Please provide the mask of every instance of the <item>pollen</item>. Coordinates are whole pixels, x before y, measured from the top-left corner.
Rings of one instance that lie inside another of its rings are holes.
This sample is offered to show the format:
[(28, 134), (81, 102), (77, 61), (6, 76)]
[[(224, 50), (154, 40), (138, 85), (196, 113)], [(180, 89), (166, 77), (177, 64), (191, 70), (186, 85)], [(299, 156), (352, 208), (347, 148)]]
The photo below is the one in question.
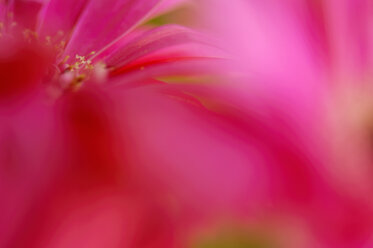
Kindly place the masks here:
[(26, 40), (30, 42), (34, 40), (38, 40), (39, 37), (37, 33), (36, 32), (29, 29), (25, 29), (23, 32), (23, 35)]
[(85, 74), (81, 74), (77, 76), (76, 76), (70, 84), (69, 86), (72, 91), (77, 91), (81, 87), (87, 76)]
[(106, 76), (107, 75), (101, 71), (105, 70), (106, 66), (102, 63), (94, 65), (91, 56), (96, 53), (94, 51), (85, 56), (77, 54), (72, 58), (68, 55), (64, 57), (58, 65), (61, 70), (61, 85), (63, 89), (68, 89), (74, 91), (78, 90), (87, 80), (91, 80), (95, 82), (99, 82), (103, 81)]
[(60, 64), (65, 64), (68, 60), (70, 57), (68, 54), (66, 57), (65, 55), (65, 57), (61, 62)]
[(47, 45), (51, 45), (52, 44), (52, 40), (50, 36), (46, 36), (45, 38), (47, 43)]
[[(73, 71), (90, 70), (94, 69), (94, 67), (92, 64), (92, 59), (88, 59), (86, 56), (82, 56), (77, 54), (76, 56), (75, 54), (75, 62), (69, 65), (70, 64), (66, 64), (67, 66), (66, 65), (67, 70)], [(66, 56), (62, 61), (61, 63), (64, 64), (68, 61), (70, 57), (68, 56)], [(89, 52), (88, 57), (96, 53), (94, 51), (90, 53)]]

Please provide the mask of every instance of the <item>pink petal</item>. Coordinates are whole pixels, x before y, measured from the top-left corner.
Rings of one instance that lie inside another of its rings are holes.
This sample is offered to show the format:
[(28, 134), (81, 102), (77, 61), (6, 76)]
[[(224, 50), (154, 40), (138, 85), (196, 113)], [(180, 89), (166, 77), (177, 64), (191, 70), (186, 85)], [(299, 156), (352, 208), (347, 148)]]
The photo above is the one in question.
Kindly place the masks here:
[(118, 94), (123, 110), (117, 115), (125, 113), (126, 121), (123, 125), (127, 131), (130, 165), (135, 174), (139, 173), (139, 177), (133, 180), (155, 194), (169, 194), (188, 206), (203, 212), (209, 209), (210, 213), (228, 210), (240, 211), (244, 209), (249, 212), (265, 202), (281, 207), (286, 206), (305, 206), (324, 197), (324, 182), (314, 167), (318, 160), (313, 160), (308, 150), (296, 147), (304, 142), (296, 135), (287, 138), (284, 134), (290, 132), (280, 116), (269, 117), (261, 116), (259, 109), (242, 112), (228, 106), (217, 104), (216, 108), (207, 109), (196, 99), (201, 99), (208, 104), (211, 99), (184, 85), (177, 86), (159, 85), (128, 89), (122, 92), (116, 87), (114, 91)]
[(6, 8), (6, 6), (4, 1), (1, 1), (0, 4), (0, 20), (4, 21), (3, 20), (4, 15)]
[(173, 25), (163, 26), (149, 31), (141, 35), (133, 40), (129, 43), (124, 46), (114, 50), (110, 56), (104, 60), (106, 64), (110, 67), (120, 67), (125, 65), (139, 58), (165, 48), (170, 48), (174, 46), (186, 43), (197, 42), (203, 42), (202, 35), (185, 28), (179, 26)]
[(327, 26), (331, 44), (330, 49), (334, 71), (341, 80), (348, 78), (356, 77), (356, 80), (364, 80), (364, 73), (366, 70), (371, 71), (372, 60), (372, 54), (373, 54), (371, 46), (372, 34), (372, 20), (371, 13), (373, 6), (371, 1), (364, 0), (350, 1), (352, 0), (337, 1), (331, 0), (333, 1), (325, 1), (323, 5), (326, 17), (325, 20)]
[(21, 100), (30, 93), (39, 88), (41, 85), (42, 80), (46, 73), (52, 61), (49, 53), (42, 47), (37, 44), (32, 43), (30, 44), (22, 40), (7, 38), (0, 39), (0, 77), (2, 81), (0, 83), (0, 105), (5, 103), (9, 104), (15, 100)]
[[(9, 200), (0, 207), (6, 215), (2, 215), (0, 221), (0, 238), (0, 244), (12, 247), (80, 247), (86, 245), (93, 247), (132, 247), (136, 248), (151, 247), (175, 247), (174, 224), (172, 215), (159, 199), (145, 192), (134, 179), (134, 173), (128, 163), (128, 156), (132, 148), (122, 141), (128, 139), (128, 131), (121, 120), (126, 119), (121, 105), (117, 107), (117, 98), (112, 98), (113, 94), (92, 85), (74, 94), (65, 96), (57, 103), (57, 107), (52, 108), (46, 105), (40, 105), (53, 113), (40, 111), (41, 116), (35, 111), (20, 116), (19, 123), (1, 121), (0, 128), (2, 132), (2, 123), (15, 127), (19, 124), (19, 129), (14, 130), (16, 135), (20, 137), (20, 147), (16, 146), (14, 153), (22, 155), (18, 162), (26, 164), (12, 164), (20, 167), (19, 176), (16, 180), (5, 173), (0, 173), (6, 179), (1, 181), (0, 198)], [(11, 143), (0, 139), (0, 144), (7, 148), (0, 150), (13, 152)], [(43, 122), (51, 118), (53, 122), (47, 125)], [(138, 178), (143, 182), (147, 179)], [(4, 133), (0, 132), (1, 139)], [(31, 117), (35, 120), (27, 120)]]
[[(321, 101), (328, 78), (328, 55), (324, 54), (324, 38), (316, 39), (314, 34), (309, 34), (308, 31), (312, 26), (312, 30), (318, 30), (310, 20), (309, 14), (304, 1), (285, 1), (281, 3), (271, 0), (255, 1), (234, 0), (230, 2), (216, 1), (210, 1), (206, 8), (206, 17), (212, 19), (210, 24), (218, 30), (217, 34), (232, 53), (236, 61), (232, 66), (240, 70), (243, 78), (234, 82), (237, 88), (237, 94), (241, 94), (242, 101), (246, 101), (245, 92), (252, 91), (257, 91), (261, 94), (266, 95), (267, 101), (271, 101), (274, 105), (282, 107), (286, 116), (290, 117), (297, 129), (305, 135), (310, 134), (314, 139), (315, 135), (309, 132), (310, 126), (314, 128), (319, 124), (317, 117), (320, 113)], [(228, 18), (221, 19), (224, 14)]]
[[(243, 140), (239, 139), (236, 133), (235, 127), (226, 123), (207, 111), (192, 98), (176, 92), (162, 92), (153, 87), (143, 87), (138, 89), (121, 92), (117, 90), (117, 98), (120, 102), (122, 114), (124, 117), (129, 150), (128, 157), (131, 169), (134, 173), (134, 182), (155, 195), (166, 195), (180, 203), (185, 204), (204, 211), (208, 208), (212, 212), (233, 208), (239, 209), (243, 200), (256, 198), (250, 192), (255, 191), (261, 187), (260, 179), (252, 177), (255, 170), (250, 165), (250, 158), (255, 161), (255, 151), (248, 149)], [(248, 185), (258, 185), (255, 189)]]
[(40, 24), (38, 28), (39, 33), (43, 35), (55, 36), (60, 31), (64, 32), (64, 35), (69, 35), (72, 30), (73, 30), (74, 26), (78, 21), (84, 9), (89, 1), (87, 0), (67, 0), (63, 1), (57, 0), (51, 0), (46, 4), (45, 4), (41, 14), (40, 20)]
[(152, 58), (151, 60), (141, 61), (115, 70), (111, 72), (112, 80), (108, 81), (112, 85), (125, 85), (128, 83), (142, 81), (163, 76), (175, 76), (182, 75), (186, 76), (199, 75), (209, 75), (217, 72), (217, 68), (222, 68), (222, 66), (226, 64), (226, 61), (222, 59), (195, 57), (161, 57), (157, 58)]
[(24, 226), (24, 221), (30, 211), (36, 203), (43, 204), (42, 198), (45, 193), (50, 191), (49, 187), (55, 178), (59, 168), (52, 163), (49, 163), (54, 148), (53, 141), (55, 137), (55, 120), (53, 116), (53, 108), (45, 104), (44, 99), (40, 96), (35, 96), (24, 105), (8, 110), (2, 108), (0, 111), (0, 197), (1, 201), (0, 210), (2, 214), (0, 216), (0, 247), (12, 247), (12, 241), (19, 239), (18, 235)]
[(121, 47), (125, 47), (126, 46), (133, 41), (133, 40), (146, 32), (150, 30), (146, 27), (138, 27), (136, 28), (120, 38), (114, 42), (109, 46), (92, 56), (92, 60), (96, 62), (102, 61), (105, 58), (113, 53), (113, 52)]
[(127, 0), (123, 1), (117, 0), (95, 0), (90, 1), (76, 26), (70, 41), (66, 49), (66, 54), (74, 56), (77, 54), (82, 55), (86, 55), (93, 51), (99, 51), (124, 35), (137, 24), (145, 18), (149, 13), (159, 2), (159, 0)]
[(12, 11), (14, 12), (14, 14), (16, 23), (26, 28), (34, 30), (36, 26), (38, 19), (38, 14), (42, 7), (42, 3), (38, 1), (26, 0), (17, 0), (13, 1)]

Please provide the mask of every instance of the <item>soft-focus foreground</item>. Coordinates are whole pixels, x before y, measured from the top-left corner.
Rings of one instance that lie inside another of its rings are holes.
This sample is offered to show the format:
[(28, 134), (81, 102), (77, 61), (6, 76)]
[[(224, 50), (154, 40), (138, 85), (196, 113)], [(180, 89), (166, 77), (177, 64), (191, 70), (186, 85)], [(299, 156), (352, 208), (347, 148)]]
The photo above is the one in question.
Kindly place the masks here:
[(373, 112), (372, 66), (373, 62), (373, 3), (369, 0), (40, 0), (0, 0), (0, 248), (124, 248), (373, 248), (372, 156)]

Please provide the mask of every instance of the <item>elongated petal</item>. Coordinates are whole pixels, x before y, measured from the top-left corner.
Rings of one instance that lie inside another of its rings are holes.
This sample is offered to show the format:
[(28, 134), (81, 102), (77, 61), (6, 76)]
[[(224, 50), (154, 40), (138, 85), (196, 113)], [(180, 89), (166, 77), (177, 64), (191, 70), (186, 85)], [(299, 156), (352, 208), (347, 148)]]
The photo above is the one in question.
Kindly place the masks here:
[(338, 79), (344, 80), (346, 77), (351, 78), (356, 78), (356, 80), (364, 80), (364, 71), (369, 71), (371, 74), (372, 56), (373, 53), (371, 45), (372, 37), (372, 19), (371, 14), (373, 7), (372, 1), (363, 0), (351, 1), (353, 0), (333, 1), (323, 1), (322, 7), (325, 13), (325, 22), (328, 29), (330, 40), (330, 50), (332, 57), (332, 66), (336, 73), (337, 73)]
[(177, 92), (163, 93), (151, 87), (144, 87), (122, 93), (118, 91), (118, 98), (121, 103), (122, 114), (126, 121), (123, 125), (127, 131), (130, 167), (136, 177), (135, 182), (154, 194), (165, 194), (176, 201), (177, 205), (181, 204), (191, 205), (199, 211), (209, 209), (213, 212), (230, 208), (239, 208), (239, 203), (251, 197), (249, 184), (259, 185), (258, 178), (252, 178), (252, 171), (249, 165), (249, 156), (250, 152), (241, 140), (233, 138), (232, 135), (235, 131), (234, 127), (225, 124), (206, 111), (195, 100)]
[[(5, 247), (28, 247), (33, 248), (46, 247), (78, 247), (88, 245), (92, 247), (132, 247), (136, 248), (151, 247), (163, 248), (174, 247), (174, 225), (171, 213), (153, 195), (145, 193), (143, 188), (133, 182), (134, 175), (128, 164), (128, 154), (133, 150), (120, 141), (128, 138), (128, 131), (121, 121), (127, 118), (121, 112), (123, 105), (115, 106), (116, 100), (109, 96), (107, 92), (97, 87), (88, 87), (73, 95), (66, 96), (53, 107), (40, 105), (55, 113), (31, 111), (26, 117), (22, 114), (19, 123), (0, 122), (0, 159), (15, 160), (7, 167), (1, 168), (0, 197), (7, 200), (0, 208), (5, 215), (0, 216), (0, 244)], [(12, 127), (20, 127), (14, 132), (19, 140), (7, 135), (7, 123)], [(52, 128), (44, 123), (45, 118), (57, 117)], [(14, 180), (11, 176), (19, 176)], [(15, 156), (22, 155), (20, 159)], [(31, 122), (28, 118), (34, 118)], [(143, 183), (144, 179), (139, 178)]]
[(149, 31), (141, 35), (137, 38), (132, 41), (128, 44), (115, 50), (108, 58), (104, 60), (106, 64), (110, 67), (120, 67), (125, 65), (139, 58), (157, 51), (166, 48), (170, 48), (173, 46), (193, 42), (203, 42), (203, 38), (197, 33), (182, 27), (174, 25), (164, 26)]
[(89, 2), (77, 24), (70, 41), (67, 47), (66, 54), (75, 56), (75, 54), (86, 55), (93, 51), (97, 52), (125, 34), (132, 28), (147, 16), (150, 11), (159, 3), (159, 0), (126, 0), (122, 1), (118, 0), (94, 0)]
[(13, 3), (12, 10), (14, 13), (15, 23), (16, 21), (17, 25), (21, 25), (22, 27), (34, 30), (36, 26), (38, 19), (38, 15), (43, 5), (43, 3), (39, 1), (25, 0), (14, 0)]
[[(208, 105), (213, 104), (195, 91), (188, 90), (188, 87), (182, 86), (176, 92), (170, 85), (156, 86), (141, 87), (128, 91), (122, 95), (124, 113), (128, 117), (127, 121), (130, 146), (131, 151), (130, 157), (134, 167), (141, 175), (149, 177), (149, 185), (153, 181), (169, 193), (186, 201), (198, 208), (205, 209), (207, 201), (211, 211), (224, 209), (241, 208), (248, 210), (264, 200), (279, 207), (286, 206), (299, 206), (304, 207), (311, 203), (320, 201), (324, 196), (324, 183), (319, 174), (314, 172), (314, 164), (319, 161), (311, 159), (306, 149), (297, 148), (302, 140), (295, 136), (286, 137), (284, 134), (289, 131), (283, 121), (281, 116), (270, 117), (262, 116), (258, 109), (241, 112), (229, 107), (220, 106), (212, 107), (213, 111), (206, 109), (197, 99), (201, 99)], [(220, 201), (222, 198), (229, 199), (229, 203)], [(189, 95), (199, 95), (196, 99)], [(146, 151), (147, 156), (141, 156)], [(237, 182), (232, 185), (233, 180)], [(277, 126), (272, 125), (277, 122)], [(255, 186), (251, 187), (252, 182)]]
[(51, 189), (45, 186), (50, 184), (55, 178), (58, 168), (50, 160), (50, 154), (53, 154), (53, 141), (55, 136), (53, 108), (44, 104), (44, 99), (40, 96), (35, 96), (24, 105), (19, 106), (10, 110), (3, 107), (0, 110), (0, 197), (1, 201), (0, 208), (1, 213), (0, 218), (0, 247), (13, 247), (13, 241), (19, 239), (18, 234), (26, 227), (25, 222), (29, 212), (37, 201), (39, 205), (43, 205), (42, 196)]
[(157, 7), (156, 11), (159, 13), (163, 13), (169, 11), (182, 5), (186, 3), (191, 2), (190, 0), (165, 0)]
[(41, 14), (40, 20), (40, 24), (37, 30), (43, 35), (55, 36), (59, 31), (68, 34), (73, 30), (74, 26), (78, 20), (86, 5), (90, 1), (86, 0), (68, 0), (64, 1), (56, 0), (50, 0), (44, 7)]
[(168, 58), (160, 57), (160, 58), (144, 61), (123, 67), (111, 72), (112, 80), (108, 81), (112, 85), (124, 85), (131, 82), (140, 82), (138, 81), (165, 76), (187, 76), (212, 74), (217, 72), (217, 68), (220, 68), (227, 62), (222, 59), (191, 57), (180, 57)]
[(4, 19), (6, 10), (6, 6), (4, 1), (0, 1), (0, 18), (1, 22), (4, 22)]

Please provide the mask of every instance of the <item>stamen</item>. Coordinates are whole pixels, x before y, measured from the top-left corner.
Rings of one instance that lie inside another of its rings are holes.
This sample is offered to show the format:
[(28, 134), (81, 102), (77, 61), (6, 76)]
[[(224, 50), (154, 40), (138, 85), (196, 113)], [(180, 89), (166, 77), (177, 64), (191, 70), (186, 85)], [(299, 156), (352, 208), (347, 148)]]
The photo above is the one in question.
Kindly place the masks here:
[(64, 32), (61, 30), (60, 29), (57, 33), (57, 36), (60, 37), (64, 35)]
[(69, 55), (66, 55), (64, 59), (62, 60), (60, 64), (65, 64), (70, 57)]
[(36, 32), (29, 29), (25, 29), (23, 32), (24, 38), (28, 41), (30, 42), (35, 39), (36, 40), (38, 40), (39, 37), (37, 33)]
[[(89, 55), (84, 56), (77, 54), (73, 57), (73, 61), (72, 62), (70, 56), (65, 56), (63, 60), (59, 63), (59, 68), (60, 66), (62, 73), (60, 77), (64, 79), (60, 82), (64, 85), (61, 85), (63, 89), (69, 89), (75, 91), (79, 89), (83, 84), (86, 80), (91, 80), (98, 83), (104, 81), (107, 75), (106, 68), (105, 64), (99, 64), (93, 65), (93, 61), (89, 58), (96, 52), (94, 51), (87, 54)], [(68, 61), (72, 63), (67, 64)]]
[(92, 70), (94, 69), (94, 66), (92, 65), (87, 65), (83, 68), (87, 69)]
[(3, 34), (2, 33), (4, 29), (4, 23), (2, 22), (0, 22), (0, 36), (1, 38)]
[(47, 45), (51, 45), (52, 44), (52, 40), (50, 36), (46, 36), (45, 38), (47, 43)]
[(82, 85), (85, 79), (86, 79), (86, 75), (85, 74), (81, 74), (74, 78), (75, 79), (71, 82), (70, 86), (73, 91), (77, 91)]

